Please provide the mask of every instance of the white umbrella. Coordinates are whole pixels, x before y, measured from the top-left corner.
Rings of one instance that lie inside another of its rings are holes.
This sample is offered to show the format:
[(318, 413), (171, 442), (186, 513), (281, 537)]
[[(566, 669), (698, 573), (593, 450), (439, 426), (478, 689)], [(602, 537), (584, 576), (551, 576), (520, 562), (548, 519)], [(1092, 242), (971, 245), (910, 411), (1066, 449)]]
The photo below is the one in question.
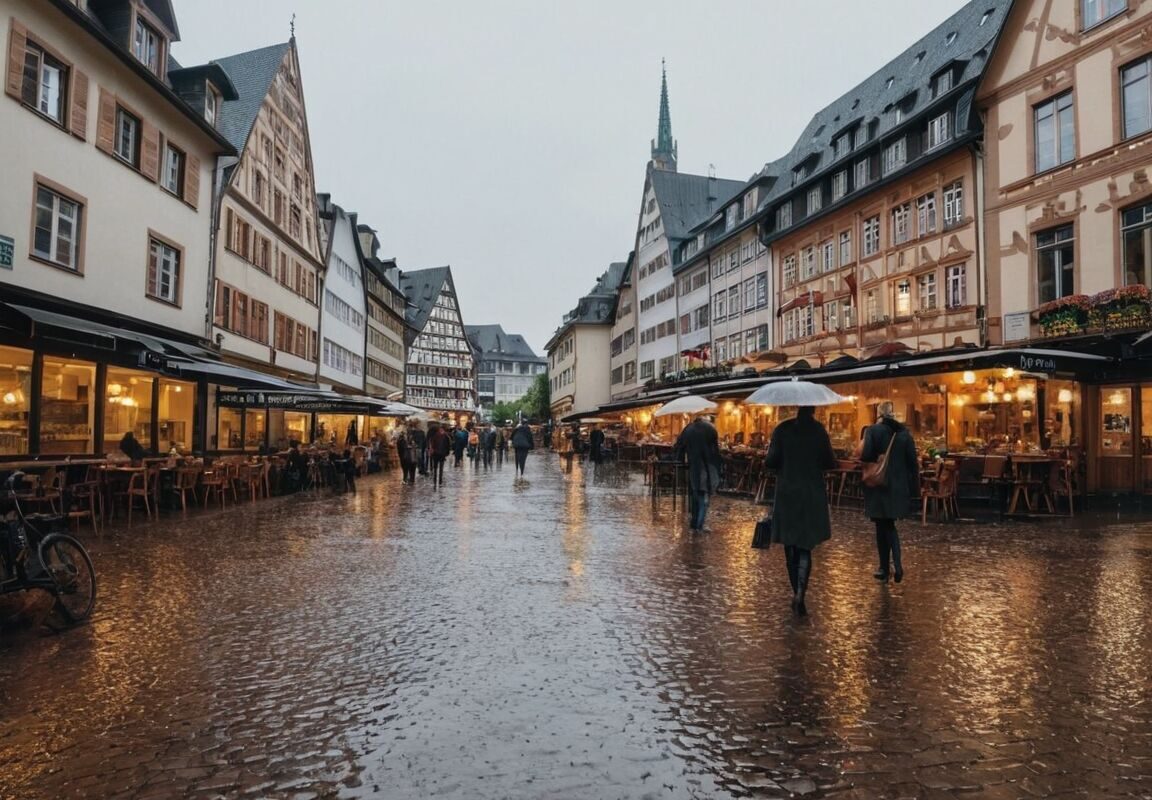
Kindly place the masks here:
[(677, 398), (663, 405), (653, 415), (659, 417), (677, 414), (699, 414), (713, 412), (718, 407), (715, 403), (699, 396), (691, 395), (685, 395)]
[(825, 406), (850, 402), (845, 398), (823, 385), (807, 381), (800, 381), (794, 378), (788, 381), (769, 383), (755, 390), (744, 402), (751, 405), (790, 406)]

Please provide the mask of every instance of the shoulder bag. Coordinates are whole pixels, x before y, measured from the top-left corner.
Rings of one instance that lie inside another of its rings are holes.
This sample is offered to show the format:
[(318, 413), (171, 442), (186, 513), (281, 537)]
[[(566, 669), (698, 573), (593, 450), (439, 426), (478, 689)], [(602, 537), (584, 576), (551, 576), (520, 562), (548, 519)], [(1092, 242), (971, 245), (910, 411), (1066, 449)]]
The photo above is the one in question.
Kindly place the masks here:
[(768, 549), (770, 545), (772, 536), (772, 519), (769, 515), (756, 522), (753, 538), (751, 546), (758, 549)]
[(886, 469), (892, 446), (899, 432), (893, 432), (886, 450), (875, 462), (865, 463), (863, 467), (862, 480), (863, 485), (870, 488), (883, 488), (887, 485)]

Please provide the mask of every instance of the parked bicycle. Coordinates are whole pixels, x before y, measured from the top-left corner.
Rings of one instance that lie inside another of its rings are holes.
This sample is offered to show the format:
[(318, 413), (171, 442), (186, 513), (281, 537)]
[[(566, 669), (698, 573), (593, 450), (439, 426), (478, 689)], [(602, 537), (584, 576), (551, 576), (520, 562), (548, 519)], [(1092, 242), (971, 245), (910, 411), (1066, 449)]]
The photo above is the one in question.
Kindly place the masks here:
[(55, 598), (51, 615), (66, 624), (79, 623), (90, 616), (96, 599), (96, 581), (92, 561), (82, 544), (71, 536), (61, 532), (65, 526), (65, 516), (54, 514), (25, 514), (19, 501), (18, 490), (24, 477), (22, 472), (15, 472), (6, 481), (6, 495), (13, 509), (6, 517), (0, 516), (0, 595), (31, 589), (43, 589)]

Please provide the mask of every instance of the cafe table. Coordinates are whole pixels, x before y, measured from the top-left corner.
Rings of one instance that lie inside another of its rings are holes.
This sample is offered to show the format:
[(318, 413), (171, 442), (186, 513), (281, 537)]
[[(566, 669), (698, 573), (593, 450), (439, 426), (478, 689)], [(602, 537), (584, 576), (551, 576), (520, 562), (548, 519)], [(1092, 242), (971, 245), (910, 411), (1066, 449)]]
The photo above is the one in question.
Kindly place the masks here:
[(1012, 492), (1007, 515), (1016, 514), (1021, 500), (1028, 512), (1035, 512), (1042, 501), (1049, 513), (1055, 514), (1055, 508), (1049, 486), (1049, 476), (1053, 466), (1057, 460), (1045, 455), (1011, 454), (1009, 460), (1012, 471), (1010, 486)]

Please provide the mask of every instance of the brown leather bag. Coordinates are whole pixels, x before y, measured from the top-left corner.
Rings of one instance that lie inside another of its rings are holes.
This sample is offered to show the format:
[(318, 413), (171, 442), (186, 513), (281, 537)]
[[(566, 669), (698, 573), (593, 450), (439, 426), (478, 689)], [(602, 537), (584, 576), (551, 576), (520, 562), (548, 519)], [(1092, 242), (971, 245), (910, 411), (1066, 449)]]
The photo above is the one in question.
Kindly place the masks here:
[(862, 481), (863, 485), (870, 488), (884, 488), (887, 484), (886, 469), (890, 453), (895, 439), (898, 434), (894, 432), (884, 453), (874, 462), (863, 464)]

